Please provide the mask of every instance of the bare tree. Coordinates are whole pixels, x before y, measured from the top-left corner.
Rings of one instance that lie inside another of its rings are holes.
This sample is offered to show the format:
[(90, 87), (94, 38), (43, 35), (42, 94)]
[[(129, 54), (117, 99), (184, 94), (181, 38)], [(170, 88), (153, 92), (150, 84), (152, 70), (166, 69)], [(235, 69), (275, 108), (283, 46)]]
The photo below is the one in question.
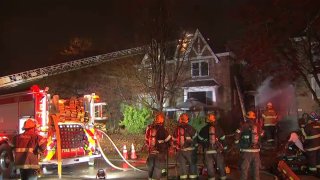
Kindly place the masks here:
[[(246, 7), (239, 12), (244, 16), (242, 20), (245, 26), (243, 36), (229, 44), (231, 48), (244, 63), (244, 75), (249, 82), (256, 82), (258, 87), (267, 76), (273, 76), (274, 80), (272, 85), (280, 85), (284, 82), (288, 83), (292, 83), (301, 78), (304, 82), (307, 88), (313, 95), (315, 101), (320, 107), (320, 103), (315, 90), (311, 85), (310, 78), (314, 79), (319, 88), (320, 82), (318, 77), (319, 69), (319, 28), (320, 23), (319, 14), (320, 5), (319, 1), (310, 0), (306, 1), (292, 1), (285, 0), (281, 1), (267, 1), (260, 5), (258, 2), (252, 2), (243, 6)], [(257, 74), (257, 76), (251, 76), (247, 74)], [(260, 80), (256, 81), (258, 75)]]
[(173, 26), (170, 21), (170, 11), (168, 7), (169, 1), (154, 1), (150, 4), (149, 13), (149, 18), (146, 24), (148, 37), (147, 41), (149, 41), (148, 45), (146, 48), (146, 55), (141, 66), (138, 69), (137, 78), (141, 85), (142, 91), (140, 98), (141, 102), (150, 107), (162, 111), (165, 103), (169, 103), (169, 105), (174, 105), (175, 98), (180, 89), (181, 85), (185, 79), (183, 75), (185, 71), (185, 66), (187, 62), (188, 46), (191, 40), (190, 36), (187, 36), (187, 33), (180, 33), (178, 40), (172, 42), (172, 39), (176, 34)]

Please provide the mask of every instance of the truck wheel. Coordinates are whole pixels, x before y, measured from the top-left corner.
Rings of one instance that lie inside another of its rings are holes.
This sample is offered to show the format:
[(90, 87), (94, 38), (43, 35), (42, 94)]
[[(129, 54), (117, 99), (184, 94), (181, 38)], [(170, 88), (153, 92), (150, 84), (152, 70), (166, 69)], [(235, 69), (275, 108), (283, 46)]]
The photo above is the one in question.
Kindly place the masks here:
[(13, 156), (12, 151), (9, 145), (7, 144), (1, 144), (0, 147), (0, 173), (2, 172), (4, 178), (9, 178), (12, 172), (13, 164)]

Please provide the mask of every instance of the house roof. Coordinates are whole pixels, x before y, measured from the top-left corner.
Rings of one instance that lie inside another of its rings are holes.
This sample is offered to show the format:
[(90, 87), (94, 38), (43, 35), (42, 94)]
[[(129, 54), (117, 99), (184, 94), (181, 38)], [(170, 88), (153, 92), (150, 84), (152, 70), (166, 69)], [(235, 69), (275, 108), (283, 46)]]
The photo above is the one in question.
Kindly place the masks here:
[(194, 34), (191, 35), (191, 39), (192, 38), (188, 45), (186, 53), (188, 57), (192, 58), (205, 57), (212, 57), (217, 64), (219, 61), (218, 57), (216, 55), (211, 48), (206, 40), (202, 35), (198, 29), (197, 29)]
[[(227, 51), (220, 49), (219, 49), (215, 46), (214, 50), (218, 52), (214, 52), (212, 48), (212, 42), (210, 41), (211, 44), (208, 43), (208, 39), (205, 39), (201, 33), (197, 28), (194, 33), (185, 35), (185, 39), (182, 41), (186, 41), (186, 47), (181, 49), (183, 49), (187, 50), (184, 52), (180, 52), (181, 48), (180, 45), (183, 44), (180, 40), (171, 41), (166, 43), (166, 51), (165, 55), (168, 60), (172, 60), (178, 57), (179, 56), (183, 57), (187, 57), (191, 59), (193, 58), (206, 57), (210, 57), (214, 60), (215, 64), (219, 62), (219, 59), (216, 53), (223, 53), (227, 52)], [(143, 64), (148, 64), (149, 55), (146, 53), (142, 61)]]
[(183, 87), (192, 87), (207, 86), (217, 86), (219, 85), (215, 80), (211, 79), (209, 80), (203, 80), (191, 81), (187, 82), (184, 86), (183, 84)]

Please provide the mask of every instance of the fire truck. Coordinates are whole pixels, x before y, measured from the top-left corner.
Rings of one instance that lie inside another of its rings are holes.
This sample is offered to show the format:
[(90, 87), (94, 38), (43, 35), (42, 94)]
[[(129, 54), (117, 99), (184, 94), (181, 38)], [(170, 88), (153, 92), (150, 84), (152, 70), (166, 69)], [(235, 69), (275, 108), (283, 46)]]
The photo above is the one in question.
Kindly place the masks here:
[[(70, 99), (57, 99), (55, 94), (52, 99), (47, 89), (41, 89), (37, 86), (32, 86), (30, 90), (26, 91), (2, 95), (0, 95), (0, 171), (7, 175), (11, 172), (13, 161), (13, 155), (10, 145), (10, 141), (13, 136), (21, 132), (25, 121), (30, 117), (35, 119), (39, 125), (39, 133), (47, 139), (47, 151), (40, 157), (42, 165), (53, 165), (58, 163), (57, 149), (60, 148), (61, 163), (64, 165), (87, 162), (92, 164), (94, 158), (100, 156), (99, 150), (96, 146), (96, 136), (93, 123), (97, 120), (102, 120), (106, 119), (104, 111), (106, 103), (100, 102), (99, 97), (93, 93), (82, 97), (74, 97)], [(59, 140), (60, 146), (58, 147), (58, 142)]]
[[(48, 139), (47, 151), (43, 157), (41, 163), (45, 165), (48, 164), (57, 164), (57, 153), (57, 140), (59, 136), (61, 140), (61, 154), (62, 164), (71, 164), (88, 161), (92, 163), (92, 158), (98, 155), (95, 146), (95, 134), (93, 126), (94, 121), (105, 119), (103, 111), (105, 103), (99, 101), (98, 95), (93, 94), (85, 95), (82, 99), (83, 106), (82, 115), (70, 113), (73, 117), (69, 118), (63, 118), (61, 114), (57, 116), (49, 111), (52, 106), (50, 95), (46, 89), (40, 89), (35, 87), (28, 91), (10, 94), (0, 95), (0, 173), (4, 171), (7, 175), (12, 166), (13, 156), (9, 145), (11, 137), (20, 132), (25, 120), (30, 117), (34, 117), (40, 125), (40, 133)], [(80, 59), (49, 66), (26, 71), (0, 77), (0, 90), (13, 88), (34, 81), (50, 76), (98, 65), (107, 62), (127, 57), (144, 54), (146, 53), (146, 46), (132, 48)], [(55, 127), (51, 117), (58, 117), (55, 129)], [(61, 132), (59, 134), (55, 133), (57, 129)], [(60, 104), (65, 100), (60, 100)]]

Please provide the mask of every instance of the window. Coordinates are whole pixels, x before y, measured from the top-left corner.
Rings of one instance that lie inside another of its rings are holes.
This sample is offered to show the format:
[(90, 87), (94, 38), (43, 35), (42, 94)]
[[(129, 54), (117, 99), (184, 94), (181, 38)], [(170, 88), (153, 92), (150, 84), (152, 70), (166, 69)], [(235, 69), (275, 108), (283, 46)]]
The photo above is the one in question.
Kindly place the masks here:
[(207, 73), (209, 73), (208, 66), (208, 62), (204, 61), (200, 61), (202, 62), (194, 62), (191, 64), (192, 68), (191, 67), (192, 71), (192, 73), (191, 71), (193, 77), (199, 77), (206, 76), (210, 75)]
[(202, 103), (203, 103), (207, 105), (212, 105), (213, 103), (212, 94), (214, 93), (211, 91), (197, 91), (195, 92), (188, 92), (188, 99), (191, 98), (193, 98)]

